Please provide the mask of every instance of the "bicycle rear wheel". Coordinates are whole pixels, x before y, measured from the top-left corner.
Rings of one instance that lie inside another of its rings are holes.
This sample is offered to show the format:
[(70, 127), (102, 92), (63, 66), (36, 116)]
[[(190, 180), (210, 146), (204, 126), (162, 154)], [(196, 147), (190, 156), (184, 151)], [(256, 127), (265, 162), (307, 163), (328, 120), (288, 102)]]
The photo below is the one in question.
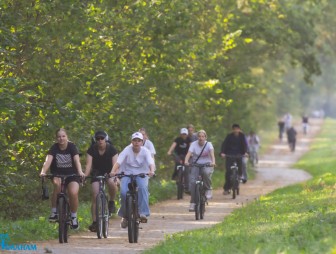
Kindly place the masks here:
[(131, 195), (127, 195), (126, 198), (126, 208), (128, 224), (128, 235), (129, 243), (136, 243), (137, 241), (137, 217), (135, 213), (135, 210), (133, 196)]
[(177, 197), (178, 201), (179, 199), (183, 199), (184, 186), (183, 183), (183, 172), (180, 168), (178, 171), (177, 180)]
[(96, 200), (96, 212), (97, 230), (97, 236), (100, 240), (102, 238), (103, 230), (104, 211), (103, 208), (105, 200), (104, 196), (101, 192), (97, 195)]
[(109, 214), (108, 205), (108, 201), (106, 197), (106, 195), (104, 199), (105, 201), (103, 208), (104, 213), (103, 222), (103, 234), (104, 238), (107, 238), (108, 237), (109, 221)]
[(196, 183), (195, 190), (195, 219), (198, 220), (200, 219), (201, 213), (201, 202), (200, 183)]
[(67, 217), (68, 212), (67, 211), (67, 205), (66, 200), (64, 196), (58, 198), (57, 206), (58, 216), (59, 216), (58, 221), (59, 225), (58, 229), (59, 233), (59, 243), (67, 243), (68, 224)]

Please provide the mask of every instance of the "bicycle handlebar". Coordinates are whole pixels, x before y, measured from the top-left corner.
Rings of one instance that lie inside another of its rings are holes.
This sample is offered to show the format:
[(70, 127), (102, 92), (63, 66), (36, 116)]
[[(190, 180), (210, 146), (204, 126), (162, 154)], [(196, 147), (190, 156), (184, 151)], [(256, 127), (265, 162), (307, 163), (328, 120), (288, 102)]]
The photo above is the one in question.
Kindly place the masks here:
[(225, 157), (230, 158), (236, 158), (236, 159), (240, 158), (247, 157), (246, 155), (229, 155), (225, 154)]
[(200, 164), (196, 163), (191, 163), (190, 166), (199, 167), (199, 168), (204, 167), (211, 167), (211, 163)]
[(76, 177), (80, 178), (82, 177), (76, 174), (67, 175), (57, 174), (46, 174), (39, 177), (43, 178), (47, 178), (52, 179), (50, 178), (56, 177), (65, 179), (69, 177)]

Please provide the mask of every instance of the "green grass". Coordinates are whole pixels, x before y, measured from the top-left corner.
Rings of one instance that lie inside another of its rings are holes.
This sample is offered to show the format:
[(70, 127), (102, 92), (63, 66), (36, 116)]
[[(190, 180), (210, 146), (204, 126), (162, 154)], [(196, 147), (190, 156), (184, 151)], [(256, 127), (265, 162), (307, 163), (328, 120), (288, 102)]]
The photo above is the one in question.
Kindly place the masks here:
[(336, 132), (334, 128), (336, 121), (332, 120), (327, 120), (319, 136), (311, 147), (311, 151), (301, 158), (295, 167), (304, 169), (312, 174), (313, 178), (305, 183), (291, 186), (274, 191), (243, 208), (236, 210), (222, 222), (211, 228), (184, 232), (166, 236), (166, 241), (145, 253), (278, 253), (336, 253), (336, 158), (335, 154), (336, 150), (335, 142), (336, 138)]

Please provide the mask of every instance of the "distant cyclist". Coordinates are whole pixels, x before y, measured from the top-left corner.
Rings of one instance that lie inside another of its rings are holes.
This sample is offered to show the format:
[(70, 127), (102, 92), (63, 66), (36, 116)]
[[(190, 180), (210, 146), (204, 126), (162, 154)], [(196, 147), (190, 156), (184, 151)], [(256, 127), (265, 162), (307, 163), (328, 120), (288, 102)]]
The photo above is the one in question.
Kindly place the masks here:
[[(232, 133), (228, 134), (222, 144), (220, 156), (224, 158), (228, 155), (229, 156), (247, 156), (247, 145), (246, 138), (239, 125), (234, 123), (232, 126)], [(234, 161), (238, 162), (237, 163), (239, 176), (242, 177), (242, 158), (234, 158), (226, 157), (226, 168), (224, 190), (224, 195), (228, 195), (231, 186), (230, 179), (231, 171), (231, 167)], [(243, 182), (246, 182), (247, 179), (242, 179)]]
[[(208, 200), (212, 198), (212, 183), (211, 178), (214, 170), (215, 162), (214, 148), (211, 142), (207, 142), (207, 134), (203, 129), (197, 132), (198, 140), (191, 143), (189, 150), (186, 156), (184, 161), (185, 165), (189, 165), (189, 160), (192, 156), (192, 163), (203, 164), (209, 164), (209, 166), (204, 168), (203, 177), (204, 187), (206, 191), (205, 194)], [(191, 197), (189, 211), (191, 212), (195, 211), (195, 187), (199, 174), (199, 168), (195, 167), (191, 167), (190, 178), (190, 187)]]
[[(79, 157), (79, 153), (77, 148), (75, 144), (69, 141), (66, 130), (61, 128), (56, 131), (56, 136), (57, 142), (53, 144), (49, 150), (41, 171), (40, 176), (44, 176), (50, 167), (51, 171), (51, 174), (67, 175), (71, 175), (75, 174), (84, 177)], [(77, 211), (79, 203), (78, 197), (79, 189), (79, 184), (80, 180), (76, 177), (68, 177), (66, 180), (66, 188), (69, 198), (71, 217), (71, 228), (77, 230), (79, 226), (77, 215)], [(55, 176), (52, 180), (54, 190), (51, 201), (51, 214), (49, 218), (49, 222), (56, 222), (58, 219), (57, 208), (56, 199), (57, 201), (57, 196), (61, 190), (61, 179), (56, 177)]]
[[(86, 166), (85, 177), (90, 175), (94, 178), (91, 179), (92, 189), (92, 197), (91, 210), (93, 222), (89, 227), (90, 232), (96, 232), (97, 228), (96, 215), (96, 197), (99, 191), (99, 180), (93, 177), (99, 176), (103, 176), (111, 172), (113, 166), (116, 162), (118, 157), (118, 152), (112, 144), (108, 142), (108, 134), (104, 131), (97, 131), (94, 137), (95, 143), (91, 145), (87, 151), (86, 162)], [(116, 208), (115, 205), (115, 199), (118, 189), (116, 184), (112, 178), (107, 180), (107, 184), (109, 195), (110, 200), (108, 206), (110, 214), (115, 213)]]
[[(258, 164), (258, 153), (260, 145), (260, 139), (258, 135), (253, 131), (250, 131), (249, 135), (247, 136), (248, 150), (250, 157), (250, 158), (255, 159), (256, 164), (257, 162)], [(255, 155), (255, 158), (254, 157)]]
[[(116, 163), (114, 165), (110, 174), (112, 176), (122, 172), (126, 175), (134, 175), (143, 173), (152, 176), (154, 175), (154, 161), (149, 150), (143, 147), (143, 136), (140, 132), (136, 132), (132, 134), (131, 145), (129, 145), (120, 153)], [(138, 188), (138, 202), (140, 218), (143, 221), (147, 221), (147, 217), (150, 215), (149, 202), (148, 179), (149, 177), (147, 175), (144, 177), (137, 177), (136, 181)], [(128, 185), (131, 179), (128, 177), (123, 177), (121, 180), (120, 186), (121, 206), (118, 212), (118, 216), (122, 217), (121, 224), (121, 228), (126, 228), (128, 224), (126, 217), (126, 203), (125, 205), (126, 198), (126, 194), (128, 190)]]
[[(170, 147), (167, 153), (168, 155), (172, 155), (173, 153), (175, 164), (175, 166), (172, 178), (174, 181), (177, 176), (177, 166), (182, 165), (184, 164), (184, 160), (187, 153), (188, 152), (191, 141), (188, 135), (188, 131), (185, 127), (180, 130), (180, 136), (176, 138)], [(185, 184), (187, 188), (188, 183), (185, 183)], [(188, 177), (184, 179), (188, 181)]]

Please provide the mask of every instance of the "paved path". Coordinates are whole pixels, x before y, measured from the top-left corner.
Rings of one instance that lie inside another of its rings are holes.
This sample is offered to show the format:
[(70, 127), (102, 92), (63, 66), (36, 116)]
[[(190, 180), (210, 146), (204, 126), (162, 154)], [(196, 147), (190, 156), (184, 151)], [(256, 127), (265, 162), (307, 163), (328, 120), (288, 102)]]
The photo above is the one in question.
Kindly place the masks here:
[(90, 232), (83, 233), (71, 236), (68, 244), (59, 244), (56, 240), (37, 243), (38, 247), (38, 253), (45, 253), (45, 249), (57, 254), (70, 253), (90, 253), (94, 254), (107, 253), (139, 253), (155, 245), (160, 241), (164, 240), (165, 236), (177, 232), (204, 227), (209, 227), (222, 221), (226, 215), (230, 214), (234, 209), (239, 208), (260, 196), (270, 192), (278, 188), (299, 182), (305, 181), (310, 178), (310, 175), (303, 171), (290, 168), (299, 158), (303, 154), (309, 149), (309, 145), (313, 136), (318, 132), (322, 121), (317, 119), (312, 119), (312, 124), (310, 132), (306, 137), (300, 134), (301, 128), (297, 126), (298, 136), (297, 148), (294, 153), (290, 152), (286, 142), (285, 141), (274, 144), (266, 154), (260, 158), (259, 165), (257, 169), (256, 179), (249, 181), (244, 185), (241, 185), (241, 194), (233, 201), (230, 196), (222, 196), (222, 190), (215, 190), (212, 199), (206, 209), (205, 219), (200, 221), (195, 221), (194, 213), (190, 213), (187, 211), (189, 203), (189, 195), (183, 200), (171, 200), (160, 203), (151, 207), (151, 215), (148, 224), (140, 224), (143, 228), (140, 232), (139, 243), (135, 244), (128, 244), (127, 230), (119, 228), (119, 219), (112, 220), (110, 224), (109, 238), (105, 239), (97, 239), (95, 234)]

